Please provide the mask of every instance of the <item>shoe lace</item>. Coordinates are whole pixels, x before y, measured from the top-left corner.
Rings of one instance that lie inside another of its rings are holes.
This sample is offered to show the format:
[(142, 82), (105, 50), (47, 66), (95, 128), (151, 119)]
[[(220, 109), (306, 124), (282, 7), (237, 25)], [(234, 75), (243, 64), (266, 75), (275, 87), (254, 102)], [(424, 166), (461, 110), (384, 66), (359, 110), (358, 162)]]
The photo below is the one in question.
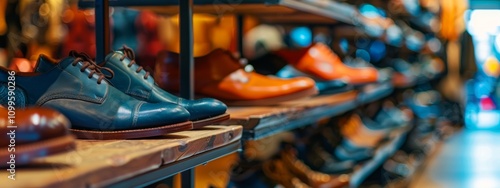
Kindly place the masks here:
[[(72, 50), (69, 55), (75, 57), (75, 59), (72, 63), (73, 66), (77, 66), (78, 62), (82, 62), (82, 67), (80, 68), (80, 72), (84, 72), (86, 69), (90, 69), (90, 73), (88, 75), (88, 79), (92, 78), (94, 74), (98, 75), (97, 84), (101, 84), (102, 80), (106, 79), (106, 78), (110, 79), (114, 77), (114, 72), (110, 69), (105, 67), (101, 67), (94, 62), (90, 56), (85, 53)], [(103, 74), (102, 70), (109, 72), (109, 75)]]
[[(128, 68), (132, 67), (133, 64), (138, 64), (135, 61), (135, 54), (133, 50), (125, 45), (120, 49), (124, 54), (120, 59), (120, 61), (122, 61), (126, 58), (128, 58), (130, 59), (130, 63), (126, 66), (130, 67)], [(140, 66), (136, 69), (136, 73), (138, 73), (142, 70), (144, 70), (145, 69), (141, 66)], [(150, 74), (149, 72), (145, 70), (146, 73), (145, 74), (143, 78), (146, 79), (150, 76)]]

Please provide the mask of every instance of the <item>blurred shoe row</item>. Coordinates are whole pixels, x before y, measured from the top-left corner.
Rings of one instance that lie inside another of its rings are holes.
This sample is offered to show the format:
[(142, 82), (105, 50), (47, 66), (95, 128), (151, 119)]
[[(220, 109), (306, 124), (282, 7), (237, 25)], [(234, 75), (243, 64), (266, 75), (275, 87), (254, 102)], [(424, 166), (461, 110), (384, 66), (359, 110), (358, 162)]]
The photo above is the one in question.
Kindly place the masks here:
[[(259, 58), (253, 59), (248, 63), (241, 59), (236, 58), (232, 53), (226, 50), (217, 49), (204, 56), (195, 57), (194, 75), (195, 83), (194, 88), (197, 95), (211, 97), (221, 100), (229, 105), (271, 105), (286, 101), (312, 96), (318, 93), (327, 94), (343, 92), (354, 89), (362, 89), (364, 85), (391, 83), (396, 86), (405, 87), (420, 82), (424, 82), (436, 77), (443, 71), (442, 62), (436, 58), (423, 58), (422, 62), (411, 64), (401, 59), (394, 59), (387, 68), (376, 68), (360, 59), (346, 59), (348, 63), (343, 63), (341, 59), (327, 46), (321, 43), (317, 43), (305, 48), (295, 49), (284, 49), (273, 51)], [(129, 82), (140, 85), (146, 83), (154, 85), (154, 91), (162, 91), (160, 88), (170, 92), (177, 92), (180, 86), (179, 73), (179, 54), (172, 52), (164, 51), (160, 52), (155, 63), (148, 63), (136, 62), (136, 56), (133, 50), (127, 46), (120, 50), (112, 53), (106, 57), (105, 62), (99, 64), (99, 71), (101, 66), (112, 69), (115, 73), (114, 78), (108, 80), (116, 87), (123, 92), (135, 95), (148, 95), (147, 93), (141, 94), (128, 88), (128, 84), (124, 86), (112, 83), (119, 81), (126, 81), (126, 77), (133, 75), (134, 79)], [(34, 68), (34, 72), (44, 72), (53, 67), (42, 58)], [(29, 70), (26, 62), (18, 58), (13, 64), (13, 68)], [(141, 64), (155, 65), (153, 74), (145, 71)], [(144, 100), (160, 102), (159, 98), (154, 96)], [(92, 61), (90, 57), (76, 52), (87, 61)], [(160, 89), (155, 85), (155, 79)], [(175, 101), (169, 98), (169, 102)], [(140, 79), (143, 83), (136, 81)], [(122, 70), (126, 70), (125, 74)]]
[[(398, 97), (381, 102), (378, 106), (374, 103), (358, 111), (344, 115), (338, 118), (333, 118), (327, 123), (308, 127), (296, 132), (295, 140), (286, 139), (274, 156), (268, 159), (260, 158), (253, 160), (244, 159), (234, 170), (229, 187), (273, 187), (277, 186), (288, 187), (347, 187), (350, 183), (350, 175), (355, 172), (367, 162), (375, 157), (380, 152), (387, 152), (382, 149), (386, 144), (404, 133), (407, 139), (398, 151), (381, 165), (385, 175), (392, 181), (406, 179), (411, 176), (424, 161), (427, 155), (431, 153), (438, 142), (458, 129), (453, 125), (457, 123), (450, 119), (455, 112), (449, 112), (445, 108), (451, 108), (450, 104), (444, 102), (436, 91), (424, 89), (420, 91), (414, 90), (408, 90), (401, 94), (403, 99), (399, 104), (395, 105), (392, 101), (399, 101)], [(377, 182), (378, 186), (389, 182)]]
[(345, 187), (349, 185), (350, 176), (360, 165), (374, 157), (378, 149), (388, 141), (408, 131), (413, 125), (413, 112), (405, 105), (396, 105), (388, 100), (385, 100), (380, 107), (369, 108), (365, 111), (359, 111), (344, 115), (337, 119), (331, 119), (326, 125), (313, 126), (305, 128), (310, 130), (298, 131), (295, 141), (287, 141), (281, 144), (281, 148), (277, 155), (267, 160), (259, 162), (255, 161), (251, 162), (245, 161), (235, 170), (229, 187), (250, 187), (260, 185), (271, 187), (279, 185), (285, 187)]
[(443, 100), (437, 91), (429, 90), (423, 91), (412, 91), (405, 94), (413, 96), (407, 98), (406, 102), (415, 114), (415, 123), (417, 126), (408, 134), (406, 143), (390, 158), (383, 165), (383, 172), (388, 178), (388, 186), (393, 185), (398, 185), (405, 188), (411, 180), (412, 177), (424, 163), (426, 158), (435, 151), (438, 144), (460, 129), (459, 125), (463, 124), (461, 115), (460, 107), (455, 103)]

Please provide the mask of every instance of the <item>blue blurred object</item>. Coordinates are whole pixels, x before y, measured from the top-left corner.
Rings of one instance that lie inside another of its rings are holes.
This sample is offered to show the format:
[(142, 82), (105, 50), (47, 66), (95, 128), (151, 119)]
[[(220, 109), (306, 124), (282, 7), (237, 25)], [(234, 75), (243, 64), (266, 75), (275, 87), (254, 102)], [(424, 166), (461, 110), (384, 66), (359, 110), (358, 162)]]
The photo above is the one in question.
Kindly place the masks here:
[(403, 0), (403, 4), (406, 10), (409, 14), (413, 16), (417, 16), (419, 15), (421, 10), (420, 9), (420, 4), (418, 0)]
[(395, 46), (400, 47), (403, 41), (403, 32), (401, 28), (396, 25), (391, 25), (386, 31), (386, 35), (388, 44)]
[(322, 43), (328, 45), (326, 46), (330, 46), (332, 41), (332, 39), (328, 34), (324, 33), (319, 33), (315, 35), (313, 39), (314, 43)]
[(377, 17), (386, 17), (386, 14), (384, 10), (376, 7), (370, 4), (362, 4), (359, 9), (360, 13), (365, 16), (370, 18)]
[(406, 47), (409, 49), (413, 51), (420, 51), (423, 47), (424, 43), (426, 42), (424, 37), (423, 34), (418, 32), (414, 32), (414, 33), (407, 35), (406, 40)]
[(286, 66), (279, 70), (276, 74), (277, 77), (282, 78), (306, 77), (309, 77), (314, 79), (315, 80), (315, 84), (318, 89), (322, 94), (331, 93), (338, 93), (349, 90), (352, 88), (345, 81), (341, 80), (324, 80), (317, 78), (315, 78), (312, 76), (302, 72), (289, 65), (286, 65)]
[(368, 51), (362, 49), (358, 49), (357, 51), (356, 49), (356, 56), (357, 58), (361, 58), (363, 60), (367, 62), (370, 62), (371, 58), (369, 52), (366, 52)]
[(290, 31), (290, 38), (294, 46), (301, 47), (306, 47), (310, 45), (313, 39), (312, 32), (308, 27), (296, 27)]
[(130, 9), (122, 8), (114, 8), (112, 15), (112, 45), (113, 51), (123, 47), (124, 44), (136, 51), (138, 50), (137, 30), (136, 28), (135, 21), (139, 14), (139, 11)]
[(499, 59), (500, 59), (500, 30), (499, 30), (496, 37), (495, 38), (494, 46), (494, 50), (493, 54), (494, 53), (496, 58)]
[(386, 54), (386, 47), (384, 43), (378, 40), (376, 40), (372, 42), (368, 50), (372, 61), (375, 62), (377, 62), (381, 60)]
[(441, 115), (442, 110), (440, 106), (441, 98), (440, 94), (436, 91), (432, 90), (416, 92), (413, 91), (406, 95), (405, 100), (405, 104), (409, 106), (414, 113), (419, 119), (423, 119), (436, 118), (440, 117)]
[(348, 39), (342, 38), (339, 43), (340, 48), (345, 55), (349, 50), (350, 49), (349, 46), (349, 41), (347, 40)]
[(493, 81), (497, 82), (495, 78), (482, 76), (478, 75), (473, 79), (468, 81), (465, 86), (465, 91), (466, 95), (465, 100), (465, 106), (464, 119), (466, 127), (470, 129), (500, 129), (500, 119), (499, 98), (500, 96), (498, 90), (500, 89), (500, 85), (498, 83), (494, 84), (490, 84)]

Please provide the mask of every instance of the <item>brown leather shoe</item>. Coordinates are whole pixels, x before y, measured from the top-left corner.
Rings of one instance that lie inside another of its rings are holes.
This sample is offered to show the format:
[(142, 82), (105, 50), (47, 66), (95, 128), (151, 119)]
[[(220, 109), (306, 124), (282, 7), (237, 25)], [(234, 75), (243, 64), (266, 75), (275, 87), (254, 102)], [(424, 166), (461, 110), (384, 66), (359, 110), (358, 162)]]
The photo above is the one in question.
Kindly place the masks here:
[[(271, 180), (272, 182), (282, 186), (282, 187), (289, 188), (309, 188), (310, 186), (301, 180), (302, 178), (297, 177), (292, 173), (290, 171), (282, 160), (276, 159), (271, 159), (273, 160), (268, 160), (264, 162), (262, 166), (262, 170), (265, 176)], [(278, 187), (280, 186), (275, 186)]]
[[(9, 165), (23, 165), (35, 158), (65, 151), (72, 150), (75, 146), (74, 137), (68, 133), (68, 129), (70, 124), (68, 119), (58, 112), (49, 109), (37, 108), (17, 109), (14, 111), (10, 111), (0, 106), (0, 133), (1, 137), (0, 142), (0, 166)], [(11, 113), (16, 118), (9, 119)], [(13, 159), (11, 155), (16, 155)]]
[(324, 80), (343, 80), (347, 83), (353, 85), (357, 85), (377, 82), (379, 79), (379, 74), (377, 69), (371, 67), (357, 68), (350, 67), (342, 63), (341, 59), (327, 46), (321, 43), (318, 43), (306, 48), (298, 50), (283, 49), (275, 52), (274, 53), (286, 59), (286, 61), (300, 71), (306, 73)]
[[(258, 74), (254, 72), (248, 72), (242, 69), (242, 66), (237, 59), (232, 56), (230, 52), (220, 49), (216, 49), (207, 55), (199, 58), (195, 58), (195, 92), (198, 94), (219, 99), (230, 105), (270, 105), (289, 100), (311, 96), (317, 94), (317, 90), (314, 81), (309, 78), (302, 77), (290, 79), (282, 79)], [(155, 79), (162, 88), (168, 91), (178, 91), (179, 87), (179, 55), (172, 52), (160, 52), (158, 60), (155, 70)]]
[(332, 175), (314, 171), (312, 170), (306, 165), (301, 161), (296, 158), (295, 151), (291, 149), (285, 149), (281, 151), (281, 160), (291, 173), (295, 174), (299, 178), (306, 178), (300, 180), (306, 183), (310, 186), (314, 188), (336, 188), (345, 187), (349, 184), (350, 176), (345, 174), (339, 175)]
[(349, 140), (357, 146), (362, 147), (371, 148), (375, 148), (388, 136), (390, 131), (387, 129), (378, 129), (373, 127), (369, 127), (363, 123), (362, 118), (357, 114), (355, 113), (351, 115), (340, 120), (339, 124), (341, 128), (341, 132), (345, 139)]

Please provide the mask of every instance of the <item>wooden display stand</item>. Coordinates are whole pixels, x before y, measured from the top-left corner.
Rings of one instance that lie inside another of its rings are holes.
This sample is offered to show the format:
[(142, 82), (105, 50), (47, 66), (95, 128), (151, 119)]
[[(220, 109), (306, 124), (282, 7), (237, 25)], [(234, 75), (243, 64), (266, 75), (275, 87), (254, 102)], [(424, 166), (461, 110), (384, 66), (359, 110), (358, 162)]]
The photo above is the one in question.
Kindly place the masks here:
[(228, 111), (231, 115), (231, 119), (223, 123), (226, 124), (236, 124), (243, 125), (244, 129), (244, 139), (254, 140), (260, 138), (311, 124), (318, 121), (319, 119), (331, 117), (353, 109), (357, 106), (356, 103), (357, 91), (350, 91), (348, 92), (332, 95), (318, 96), (304, 99), (285, 102), (275, 106), (243, 107), (230, 107)]
[[(236, 143), (239, 147), (239, 141), (242, 134), (242, 126), (208, 126), (202, 129), (187, 131), (169, 134), (164, 136), (145, 139), (125, 140), (112, 140), (100, 141), (78, 140), (76, 150), (39, 159), (35, 161), (27, 167), (16, 167), (16, 181), (13, 181), (6, 178), (8, 172), (4, 171), (0, 172), (0, 176), (5, 177), (0, 179), (0, 187), (7, 187), (11, 188), (16, 187), (22, 188), (31, 187), (48, 187), (52, 188), (59, 187), (101, 187), (146, 174), (162, 167), (189, 160), (191, 158), (209, 151)], [(185, 170), (195, 166), (186, 166)], [(222, 156), (210, 158), (212, 160)], [(163, 175), (168, 178), (168, 173)]]

